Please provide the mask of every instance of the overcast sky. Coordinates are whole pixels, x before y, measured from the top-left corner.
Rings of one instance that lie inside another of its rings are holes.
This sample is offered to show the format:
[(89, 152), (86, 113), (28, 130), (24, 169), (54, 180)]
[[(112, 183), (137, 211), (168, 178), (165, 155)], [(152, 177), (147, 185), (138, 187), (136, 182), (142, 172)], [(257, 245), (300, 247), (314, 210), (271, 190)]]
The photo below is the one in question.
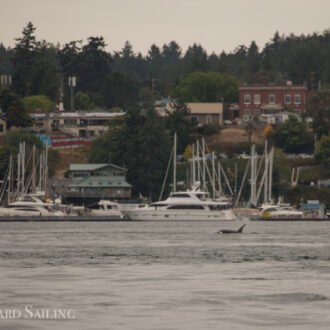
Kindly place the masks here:
[(35, 25), (37, 39), (44, 39), (50, 42), (63, 44), (70, 41), (83, 39), (84, 43), (89, 36), (103, 36), (107, 44), (107, 51), (119, 51), (127, 40), (131, 43), (135, 52), (141, 52), (145, 56), (153, 43), (160, 46), (173, 40), (177, 41), (184, 51), (195, 42), (202, 45), (210, 55), (214, 51), (217, 55), (223, 51), (230, 52), (240, 45), (249, 45), (253, 39), (261, 49), (273, 36), (275, 31), (287, 35), (291, 33), (298, 35), (316, 32), (322, 32), (330, 27), (330, 0), (177, 0), (0, 0), (0, 40), (6, 47), (15, 45), (15, 38), (20, 37), (23, 29), (30, 20)]

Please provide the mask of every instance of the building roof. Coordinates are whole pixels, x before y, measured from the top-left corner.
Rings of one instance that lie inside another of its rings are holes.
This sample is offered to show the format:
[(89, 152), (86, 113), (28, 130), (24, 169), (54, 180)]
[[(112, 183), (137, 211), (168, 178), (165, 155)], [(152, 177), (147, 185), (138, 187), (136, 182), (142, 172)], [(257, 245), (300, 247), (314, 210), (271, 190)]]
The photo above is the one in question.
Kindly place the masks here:
[(132, 186), (126, 181), (124, 177), (104, 176), (89, 176), (91, 177), (84, 178), (80, 180), (78, 180), (74, 183), (67, 186), (69, 187), (90, 188), (113, 188), (117, 187), (127, 188), (131, 188)]
[(221, 114), (223, 110), (223, 104), (221, 103), (186, 103), (187, 106), (192, 114)]
[(243, 86), (239, 86), (239, 90), (283, 90), (287, 89), (296, 90), (306, 90), (307, 92), (307, 87), (302, 85), (260, 85), (241, 85)]
[(110, 163), (94, 163), (96, 164), (90, 163), (84, 164), (78, 163), (80, 164), (74, 163), (69, 165), (69, 171), (95, 171), (108, 166), (112, 167), (118, 170), (127, 171), (127, 169)]
[(111, 119), (116, 117), (125, 115), (127, 113), (123, 112), (118, 112), (96, 111), (98, 112), (92, 111), (65, 111), (61, 112), (30, 112), (30, 116), (34, 119), (41, 119), (46, 118), (47, 115), (51, 119), (70, 118), (91, 119), (95, 118), (100, 119)]

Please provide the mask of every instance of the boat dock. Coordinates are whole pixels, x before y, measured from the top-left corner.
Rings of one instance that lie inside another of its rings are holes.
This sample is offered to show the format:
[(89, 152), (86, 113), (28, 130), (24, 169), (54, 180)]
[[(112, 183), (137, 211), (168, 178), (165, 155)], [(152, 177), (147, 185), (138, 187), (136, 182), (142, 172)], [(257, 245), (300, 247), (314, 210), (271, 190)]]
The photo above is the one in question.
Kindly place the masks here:
[(128, 220), (115, 216), (67, 216), (63, 217), (59, 216), (4, 216), (0, 217), (0, 222), (51, 222), (49, 221), (58, 222), (81, 222), (106, 221), (126, 221)]

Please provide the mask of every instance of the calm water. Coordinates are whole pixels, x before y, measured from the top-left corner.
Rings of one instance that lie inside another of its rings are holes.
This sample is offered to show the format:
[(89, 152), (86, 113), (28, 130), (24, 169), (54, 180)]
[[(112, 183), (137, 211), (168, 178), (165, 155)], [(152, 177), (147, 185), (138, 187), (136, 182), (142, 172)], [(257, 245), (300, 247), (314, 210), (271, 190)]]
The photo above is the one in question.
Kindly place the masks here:
[[(33, 312), (33, 319), (0, 319), (0, 329), (161, 329), (281, 329), (329, 329), (330, 323), (330, 223), (310, 222), (281, 223), (249, 222), (242, 235), (219, 235), (215, 232), (222, 228), (238, 228), (241, 223), (209, 222), (142, 222), (40, 223), (0, 223), (0, 310), (15, 309), (23, 313), (27, 305)], [(75, 319), (50, 320), (37, 318), (41, 309), (56, 310), (74, 310)]]

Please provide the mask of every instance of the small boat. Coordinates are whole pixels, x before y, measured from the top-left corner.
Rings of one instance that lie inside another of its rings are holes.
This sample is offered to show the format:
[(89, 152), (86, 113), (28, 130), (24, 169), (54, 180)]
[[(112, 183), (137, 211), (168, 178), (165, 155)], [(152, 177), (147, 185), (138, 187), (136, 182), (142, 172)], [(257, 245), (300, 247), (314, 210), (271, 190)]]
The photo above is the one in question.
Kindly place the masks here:
[(261, 220), (297, 220), (302, 219), (304, 215), (302, 211), (297, 210), (288, 204), (284, 204), (284, 205), (279, 204), (277, 205), (266, 205), (262, 207), (258, 214), (258, 219)]
[(108, 217), (112, 217), (120, 219), (124, 218), (123, 217), (123, 215), (119, 208), (119, 204), (115, 202), (107, 200), (100, 200), (98, 204), (98, 208), (96, 209), (91, 209), (89, 213), (89, 214), (93, 216)]

